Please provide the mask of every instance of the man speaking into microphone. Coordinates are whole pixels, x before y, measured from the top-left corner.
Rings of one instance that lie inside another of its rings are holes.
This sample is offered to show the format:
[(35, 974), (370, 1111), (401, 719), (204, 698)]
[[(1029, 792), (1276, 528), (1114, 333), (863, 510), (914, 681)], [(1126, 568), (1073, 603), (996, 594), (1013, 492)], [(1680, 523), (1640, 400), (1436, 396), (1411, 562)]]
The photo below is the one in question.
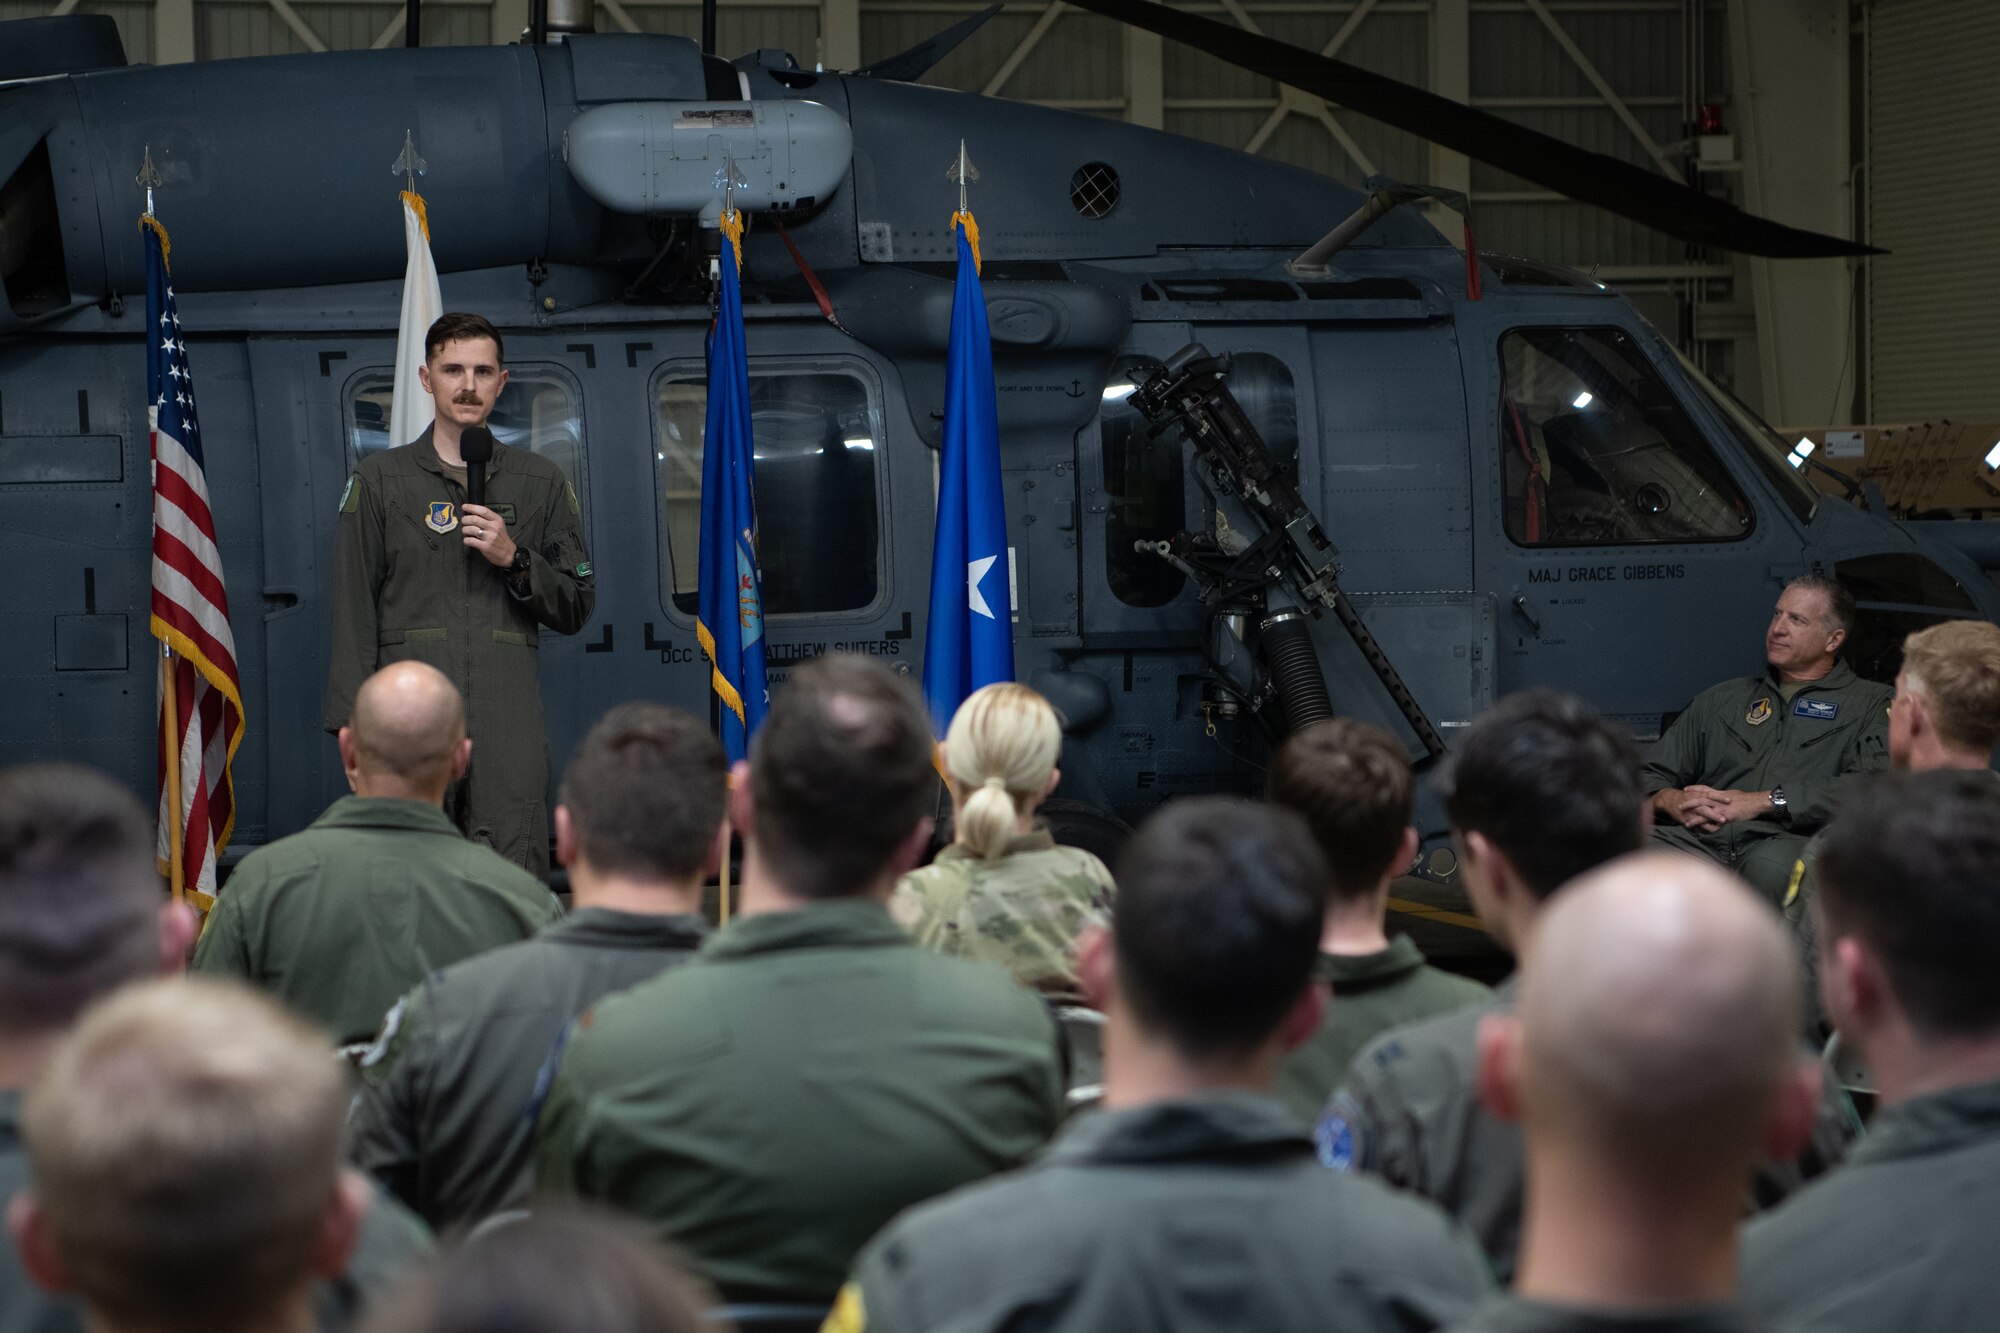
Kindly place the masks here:
[(530, 451), (496, 444), (486, 426), (507, 380), (501, 336), (485, 317), (447, 312), (427, 332), (420, 384), (435, 402), (435, 423), (412, 442), (368, 456), (349, 480), (342, 495), (335, 572), (332, 649), (324, 721), (329, 732), (347, 724), (357, 689), (379, 667), (402, 660), (420, 660), (442, 670), (462, 692), (473, 750), (468, 774), (446, 796), (446, 810), (466, 834), (542, 878), (548, 874), (547, 752), (536, 668), (538, 632), (575, 633), (591, 615), (595, 588), (574, 492), (558, 466)]

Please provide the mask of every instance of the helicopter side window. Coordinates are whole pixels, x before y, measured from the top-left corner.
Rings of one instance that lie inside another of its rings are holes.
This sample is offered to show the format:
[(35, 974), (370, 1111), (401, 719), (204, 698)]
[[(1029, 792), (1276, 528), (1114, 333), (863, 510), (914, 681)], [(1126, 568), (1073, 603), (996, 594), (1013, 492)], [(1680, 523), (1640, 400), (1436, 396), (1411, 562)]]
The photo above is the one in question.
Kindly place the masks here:
[[(1158, 363), (1128, 356), (1116, 362), (1107, 381), (1099, 418), (1104, 488), (1109, 500), (1106, 518), (1106, 573), (1112, 592), (1127, 605), (1154, 608), (1175, 600), (1185, 584), (1185, 575), (1166, 560), (1135, 550), (1135, 543), (1161, 541), (1188, 527), (1186, 468), (1178, 432), (1149, 436), (1145, 420), (1127, 403), (1137, 376), (1144, 375)], [(1296, 484), (1300, 433), (1293, 380), (1286, 363), (1265, 352), (1233, 353), (1227, 384), (1287, 477)]]
[[(559, 465), (579, 499), (583, 531), (589, 535), (589, 502), (579, 393), (567, 375), (552, 366), (509, 365), (509, 380), (487, 424), (501, 444), (528, 450)], [(392, 446), (387, 432), (394, 377), (388, 369), (365, 371), (351, 382), (348, 397), (348, 459), (350, 471), (366, 456)]]
[[(773, 615), (848, 611), (868, 606), (877, 597), (879, 550), (877, 449), (883, 435), (879, 396), (852, 370), (751, 360), (750, 390), (757, 506), (766, 613)], [(655, 451), (662, 520), (665, 526), (663, 586), (671, 587), (675, 608), (692, 616), (698, 609), (699, 537), (706, 398), (706, 373), (698, 362), (667, 366), (655, 382)]]
[(1533, 328), (1510, 331), (1499, 342), (1503, 379), (1500, 419), (1506, 531), (1515, 542), (1531, 547), (1735, 540), (1751, 532), (1752, 511), (1711, 448), (1626, 333), (1611, 328)]

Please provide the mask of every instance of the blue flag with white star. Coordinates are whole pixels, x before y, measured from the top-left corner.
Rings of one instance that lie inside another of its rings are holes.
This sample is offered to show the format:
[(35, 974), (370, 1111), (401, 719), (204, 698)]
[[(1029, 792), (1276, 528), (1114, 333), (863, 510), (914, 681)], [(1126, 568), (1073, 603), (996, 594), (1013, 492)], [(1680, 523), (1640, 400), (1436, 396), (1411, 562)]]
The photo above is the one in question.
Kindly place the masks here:
[(768, 709), (761, 581), (752, 477), (754, 455), (746, 349), (739, 280), (741, 226), (732, 213), (724, 224), (720, 262), (720, 302), (709, 348), (699, 547), (697, 637), (712, 665), (711, 685), (720, 700), (721, 740), (731, 761), (746, 758), (749, 741)]
[(957, 708), (973, 690), (1014, 677), (1011, 577), (1003, 496), (992, 353), (976, 248), (977, 227), (968, 212), (953, 215), (958, 261), (947, 362), (946, 393), (923, 686), (938, 736), (942, 736)]

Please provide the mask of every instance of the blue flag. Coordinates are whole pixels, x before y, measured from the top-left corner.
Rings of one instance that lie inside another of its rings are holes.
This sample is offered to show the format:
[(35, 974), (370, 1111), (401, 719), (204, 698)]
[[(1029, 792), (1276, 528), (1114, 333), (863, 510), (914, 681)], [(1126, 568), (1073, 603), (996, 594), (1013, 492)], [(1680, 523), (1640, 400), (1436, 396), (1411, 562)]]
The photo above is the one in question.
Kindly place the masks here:
[(753, 445), (746, 349), (740, 291), (738, 247), (741, 230), (725, 221), (720, 261), (721, 291), (718, 315), (710, 338), (701, 502), (697, 637), (712, 666), (712, 686), (721, 701), (721, 739), (731, 761), (747, 757), (749, 738), (761, 723), (768, 705), (761, 584), (752, 480)]
[(946, 397), (923, 684), (936, 731), (940, 736), (967, 695), (990, 683), (1013, 680), (1012, 598), (990, 338), (976, 251), (977, 228), (969, 213), (954, 214), (958, 261), (947, 364)]

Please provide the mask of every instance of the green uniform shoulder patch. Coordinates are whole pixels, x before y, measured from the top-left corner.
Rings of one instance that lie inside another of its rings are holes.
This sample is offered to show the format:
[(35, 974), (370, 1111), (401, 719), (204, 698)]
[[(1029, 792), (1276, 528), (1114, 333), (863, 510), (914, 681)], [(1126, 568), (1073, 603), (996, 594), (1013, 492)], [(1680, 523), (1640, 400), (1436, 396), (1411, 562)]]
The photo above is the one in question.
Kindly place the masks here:
[(338, 512), (345, 513), (357, 512), (358, 508), (358, 496), (356, 488), (358, 474), (351, 473), (347, 479), (342, 495)]
[(589, 577), (591, 573), (591, 566), (589, 562), (585, 561), (577, 564), (575, 568), (576, 577), (582, 578)]

